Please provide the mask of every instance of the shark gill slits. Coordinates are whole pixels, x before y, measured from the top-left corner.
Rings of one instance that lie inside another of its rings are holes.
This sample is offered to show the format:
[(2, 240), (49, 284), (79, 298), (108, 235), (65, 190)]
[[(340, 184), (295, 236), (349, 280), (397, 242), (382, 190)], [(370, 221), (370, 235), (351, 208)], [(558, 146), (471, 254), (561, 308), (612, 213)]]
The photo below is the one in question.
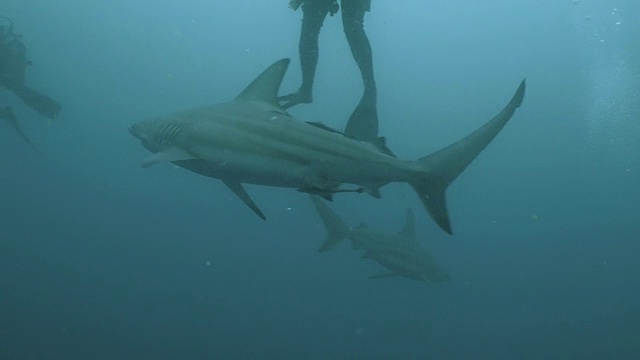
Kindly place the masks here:
[(173, 124), (169, 123), (162, 126), (156, 134), (156, 142), (161, 145), (169, 145), (173, 144), (176, 137), (183, 130), (180, 126)]

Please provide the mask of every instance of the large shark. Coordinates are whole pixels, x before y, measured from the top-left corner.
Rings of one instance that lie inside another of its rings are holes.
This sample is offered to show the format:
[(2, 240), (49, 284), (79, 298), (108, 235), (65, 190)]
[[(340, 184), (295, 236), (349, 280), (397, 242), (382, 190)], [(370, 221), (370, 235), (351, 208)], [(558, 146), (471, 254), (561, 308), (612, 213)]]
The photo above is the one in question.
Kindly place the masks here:
[[(503, 110), (483, 126), (463, 139), (432, 154), (414, 161), (400, 160), (386, 147), (384, 138), (364, 139), (357, 133), (342, 133), (317, 123), (304, 122), (294, 118), (280, 107), (277, 94), (290, 60), (282, 59), (271, 65), (232, 101), (182, 112), (134, 124), (129, 130), (153, 154), (142, 162), (144, 167), (163, 162), (170, 162), (196, 173), (221, 180), (248, 206), (262, 219), (267, 219), (242, 186), (246, 183), (269, 186), (293, 188), (306, 193), (315, 194), (330, 200), (333, 194), (340, 192), (366, 192), (377, 198), (381, 186), (393, 182), (407, 182), (414, 188), (429, 213), (439, 226), (448, 233), (452, 232), (445, 199), (445, 190), (500, 131), (523, 101), (526, 88), (523, 80), (512, 99)], [(342, 184), (354, 184), (355, 188), (342, 188)]]
[(370, 279), (378, 279), (390, 277), (401, 276), (411, 279), (437, 283), (448, 281), (452, 278), (442, 267), (417, 241), (415, 233), (415, 222), (413, 213), (410, 208), (407, 212), (405, 223), (401, 231), (396, 234), (383, 232), (369, 229), (363, 224), (355, 228), (348, 227), (341, 218), (319, 198), (312, 195), (311, 199), (328, 232), (327, 238), (322, 244), (319, 251), (325, 251), (332, 248), (345, 238), (351, 240), (354, 250), (364, 249), (363, 257), (371, 259), (388, 269), (389, 272), (371, 276)]

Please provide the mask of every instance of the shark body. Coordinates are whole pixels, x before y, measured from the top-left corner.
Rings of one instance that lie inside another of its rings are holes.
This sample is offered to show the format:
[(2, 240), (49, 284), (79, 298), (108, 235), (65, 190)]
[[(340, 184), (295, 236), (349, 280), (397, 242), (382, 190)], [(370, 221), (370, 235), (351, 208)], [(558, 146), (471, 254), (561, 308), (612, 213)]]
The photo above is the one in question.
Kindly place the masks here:
[(325, 251), (332, 248), (345, 238), (351, 240), (354, 250), (364, 250), (363, 257), (373, 260), (386, 268), (390, 272), (370, 276), (371, 279), (377, 279), (400, 276), (410, 279), (435, 283), (450, 281), (451, 277), (436, 260), (436, 259), (425, 250), (416, 239), (414, 215), (410, 208), (407, 212), (405, 223), (401, 231), (397, 234), (368, 229), (364, 224), (354, 228), (348, 227), (339, 216), (317, 197), (311, 196), (312, 201), (328, 232), (327, 238), (320, 247), (319, 251)]
[[(386, 146), (383, 138), (365, 139), (357, 134), (344, 134), (317, 123), (308, 123), (295, 119), (280, 107), (276, 96), (290, 60), (281, 59), (262, 72), (237, 98), (229, 102), (178, 113), (134, 124), (129, 130), (153, 154), (142, 162), (145, 167), (161, 162), (170, 162), (196, 173), (221, 180), (262, 219), (266, 217), (244, 189), (243, 183), (292, 188), (330, 200), (333, 194), (341, 192), (365, 192), (380, 198), (379, 187), (392, 182), (406, 182), (412, 185), (430, 214), (443, 230), (452, 233), (445, 200), (445, 189), (498, 133), (511, 117), (524, 98), (524, 80), (510, 102), (499, 114), (475, 132), (450, 146), (416, 161), (397, 159)], [(353, 184), (354, 188), (342, 188), (343, 184)]]

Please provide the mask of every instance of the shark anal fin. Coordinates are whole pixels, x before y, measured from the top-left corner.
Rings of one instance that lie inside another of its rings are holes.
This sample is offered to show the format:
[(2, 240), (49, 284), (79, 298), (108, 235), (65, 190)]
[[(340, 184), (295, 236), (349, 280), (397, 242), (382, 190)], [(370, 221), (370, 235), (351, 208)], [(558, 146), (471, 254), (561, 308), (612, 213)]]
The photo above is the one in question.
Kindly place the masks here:
[(240, 182), (229, 180), (222, 180), (224, 184), (228, 187), (252, 210), (262, 219), (266, 221), (266, 217), (258, 207), (253, 201), (245, 190)]
[(398, 276), (399, 274), (392, 272), (388, 273), (385, 273), (369, 276), (369, 279), (375, 279), (373, 280), (389, 278)]
[(192, 160), (196, 158), (187, 152), (177, 147), (171, 147), (164, 150), (155, 153), (148, 157), (142, 161), (142, 167), (148, 167), (157, 163), (164, 162), (169, 162), (187, 160)]

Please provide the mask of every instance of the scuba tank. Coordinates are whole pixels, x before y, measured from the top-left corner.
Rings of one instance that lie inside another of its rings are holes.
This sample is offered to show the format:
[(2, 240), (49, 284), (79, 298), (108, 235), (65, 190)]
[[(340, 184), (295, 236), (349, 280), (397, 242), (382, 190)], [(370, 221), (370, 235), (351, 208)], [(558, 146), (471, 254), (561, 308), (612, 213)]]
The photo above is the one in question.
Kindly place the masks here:
[(4, 85), (8, 87), (23, 83), (24, 79), (26, 66), (31, 65), (31, 62), (26, 59), (27, 48), (20, 39), (20, 35), (13, 33), (14, 23), (8, 18), (0, 15), (0, 19), (5, 19), (9, 25), (0, 27), (0, 85)]

